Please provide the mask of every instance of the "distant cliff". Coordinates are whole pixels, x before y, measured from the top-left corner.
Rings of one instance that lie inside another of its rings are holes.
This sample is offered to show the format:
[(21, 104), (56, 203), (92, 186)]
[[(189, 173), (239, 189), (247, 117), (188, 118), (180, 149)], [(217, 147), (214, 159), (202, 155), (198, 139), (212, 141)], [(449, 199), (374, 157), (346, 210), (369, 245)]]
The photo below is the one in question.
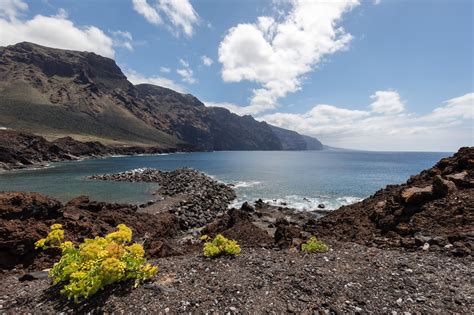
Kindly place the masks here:
[(182, 94), (166, 88), (147, 84), (132, 85), (113, 60), (92, 53), (55, 49), (24, 42), (14, 45), (0, 48), (0, 127), (7, 127), (44, 136), (49, 140), (67, 136), (83, 141), (99, 141), (108, 145), (151, 146), (161, 148), (191, 147), (197, 150), (322, 150), (322, 144), (316, 139), (300, 135), (295, 132), (271, 126), (264, 122), (259, 122), (250, 116), (238, 116), (225, 109), (207, 107), (191, 94)]
[(282, 145), (282, 150), (323, 150), (323, 146), (321, 142), (314, 138), (307, 136), (302, 135), (294, 131), (289, 130), (281, 128), (275, 126), (271, 126), (272, 130), (279, 139)]

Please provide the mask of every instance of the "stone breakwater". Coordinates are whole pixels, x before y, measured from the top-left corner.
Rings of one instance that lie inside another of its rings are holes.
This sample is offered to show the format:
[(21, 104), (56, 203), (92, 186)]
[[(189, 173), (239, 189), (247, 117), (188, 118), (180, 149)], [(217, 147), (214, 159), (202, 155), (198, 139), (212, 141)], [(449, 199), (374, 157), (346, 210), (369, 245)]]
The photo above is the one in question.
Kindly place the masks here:
[(128, 182), (138, 182), (159, 183), (159, 189), (155, 192), (161, 199), (152, 204), (142, 205), (141, 212), (156, 213), (166, 211), (177, 214), (179, 220), (181, 229), (186, 230), (191, 228), (200, 227), (205, 225), (217, 217), (222, 216), (228, 208), (231, 201), (235, 199), (236, 195), (233, 189), (229, 186), (219, 182), (204, 174), (196, 170), (188, 168), (183, 168), (168, 172), (150, 168), (142, 168), (114, 174), (93, 175), (87, 179)]

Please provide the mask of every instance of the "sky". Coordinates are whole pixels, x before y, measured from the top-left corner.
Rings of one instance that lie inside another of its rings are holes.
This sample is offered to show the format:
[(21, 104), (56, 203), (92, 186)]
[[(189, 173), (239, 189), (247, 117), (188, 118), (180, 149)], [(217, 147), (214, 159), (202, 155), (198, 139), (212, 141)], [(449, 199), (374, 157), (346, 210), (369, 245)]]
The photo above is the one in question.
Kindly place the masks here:
[(248, 114), (260, 120), (318, 138), (326, 145), (346, 148), (387, 151), (456, 151), (460, 146), (474, 145), (474, 63), (473, 59), (474, 1), (468, 0), (243, 0), (34, 0), (0, 0), (0, 47), (26, 41), (52, 47), (93, 52), (114, 59), (132, 83), (151, 83), (194, 95), (208, 106), (223, 106), (240, 115)]

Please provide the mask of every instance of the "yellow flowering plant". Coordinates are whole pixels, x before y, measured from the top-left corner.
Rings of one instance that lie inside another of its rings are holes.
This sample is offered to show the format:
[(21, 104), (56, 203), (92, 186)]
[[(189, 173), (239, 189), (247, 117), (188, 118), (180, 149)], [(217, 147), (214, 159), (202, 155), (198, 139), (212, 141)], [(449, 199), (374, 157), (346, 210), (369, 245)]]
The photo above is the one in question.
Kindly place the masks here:
[(146, 262), (144, 249), (140, 244), (136, 243), (131, 244), (132, 238), (132, 230), (124, 224), (119, 224), (116, 231), (109, 234), (104, 237), (97, 237), (93, 239), (85, 239), (83, 243), (76, 247), (71, 241), (64, 241), (64, 231), (60, 224), (54, 224), (46, 237), (37, 241), (35, 245), (37, 249), (60, 248), (62, 252), (60, 259), (48, 273), (55, 283), (65, 283), (61, 293), (78, 303), (81, 298), (88, 298), (106, 286), (114, 283), (129, 280), (135, 280), (135, 286), (157, 274), (157, 267)]
[(314, 236), (311, 236), (307, 242), (302, 244), (301, 247), (301, 251), (307, 253), (322, 252), (326, 252), (330, 249), (329, 248), (326, 244), (319, 240)]
[(227, 239), (222, 234), (217, 234), (214, 239), (210, 240), (210, 237), (206, 236), (201, 237), (202, 240), (205, 241), (203, 249), (203, 253), (205, 257), (213, 258), (224, 255), (230, 256), (234, 256), (240, 254), (241, 250), (240, 246), (238, 244), (235, 240)]

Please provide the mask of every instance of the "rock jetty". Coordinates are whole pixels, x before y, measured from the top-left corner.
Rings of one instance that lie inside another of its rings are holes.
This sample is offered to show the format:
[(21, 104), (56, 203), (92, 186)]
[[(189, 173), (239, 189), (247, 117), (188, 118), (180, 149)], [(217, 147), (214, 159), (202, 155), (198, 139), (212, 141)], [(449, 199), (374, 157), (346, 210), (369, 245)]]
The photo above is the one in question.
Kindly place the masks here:
[(231, 201), (236, 198), (236, 194), (230, 186), (223, 184), (200, 172), (189, 168), (183, 168), (168, 172), (150, 168), (142, 168), (114, 174), (93, 175), (87, 178), (93, 180), (102, 180), (128, 182), (141, 182), (158, 183), (160, 187), (156, 192), (157, 196), (162, 197), (156, 203), (142, 207), (140, 211), (154, 214), (165, 211), (174, 213), (178, 216), (181, 228), (184, 230), (203, 226), (217, 217), (221, 216), (226, 212)]

